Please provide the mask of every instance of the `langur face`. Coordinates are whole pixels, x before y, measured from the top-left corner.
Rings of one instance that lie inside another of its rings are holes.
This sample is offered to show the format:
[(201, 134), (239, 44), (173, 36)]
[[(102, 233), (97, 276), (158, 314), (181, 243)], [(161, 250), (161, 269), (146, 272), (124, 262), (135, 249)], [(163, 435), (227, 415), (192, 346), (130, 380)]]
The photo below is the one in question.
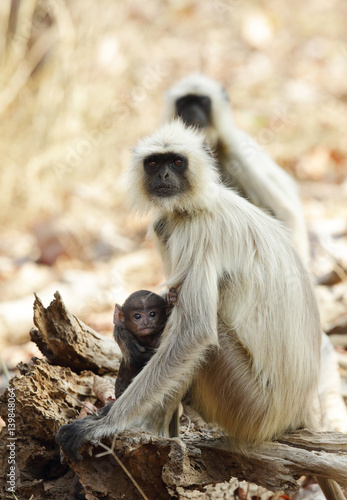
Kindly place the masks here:
[(210, 97), (203, 95), (188, 94), (176, 100), (176, 116), (181, 118), (187, 126), (196, 126), (200, 129), (208, 127), (211, 123), (211, 101)]
[(188, 159), (183, 155), (171, 152), (159, 153), (149, 155), (144, 159), (145, 185), (150, 196), (161, 198), (166, 197), (173, 197), (187, 191), (189, 185), (186, 173), (188, 166)]
[(126, 329), (130, 331), (134, 334), (138, 336), (145, 336), (154, 334), (158, 333), (163, 330), (165, 324), (166, 318), (166, 313), (165, 308), (155, 307), (149, 307), (147, 308), (143, 308), (131, 309), (125, 312), (125, 318), (124, 325)]

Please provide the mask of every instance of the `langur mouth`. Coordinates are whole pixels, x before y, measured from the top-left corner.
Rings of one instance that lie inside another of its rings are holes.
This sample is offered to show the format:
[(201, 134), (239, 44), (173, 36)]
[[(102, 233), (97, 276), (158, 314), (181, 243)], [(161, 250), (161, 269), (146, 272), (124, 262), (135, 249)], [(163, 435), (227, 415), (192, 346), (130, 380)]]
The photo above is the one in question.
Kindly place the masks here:
[(208, 124), (206, 122), (202, 122), (197, 120), (192, 120), (188, 125), (198, 128), (200, 130), (204, 129)]
[(153, 333), (154, 329), (152, 328), (145, 328), (144, 329), (140, 329), (139, 328), (138, 333), (142, 335), (147, 335)]
[(160, 186), (156, 186), (154, 190), (154, 194), (158, 197), (167, 197), (174, 196), (176, 193), (178, 188), (175, 187), (171, 185), (158, 185)]

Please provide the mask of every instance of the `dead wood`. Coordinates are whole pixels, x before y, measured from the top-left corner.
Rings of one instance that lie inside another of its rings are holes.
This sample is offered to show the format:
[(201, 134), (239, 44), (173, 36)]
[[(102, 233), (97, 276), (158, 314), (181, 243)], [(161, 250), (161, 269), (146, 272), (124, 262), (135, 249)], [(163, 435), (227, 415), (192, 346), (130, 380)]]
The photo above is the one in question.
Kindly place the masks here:
[[(207, 487), (227, 481), (233, 477), (255, 483), (272, 491), (282, 490), (290, 494), (298, 489), (297, 479), (303, 475), (318, 475), (325, 478), (333, 478), (342, 485), (347, 485), (347, 435), (332, 432), (318, 433), (305, 430), (283, 436), (279, 442), (264, 443), (243, 453), (233, 447), (218, 430), (208, 427), (201, 419), (192, 417), (192, 424), (181, 440), (160, 438), (145, 432), (125, 432), (116, 437), (113, 452), (98, 458), (97, 453), (106, 451), (101, 447), (85, 446), (83, 462), (70, 464), (77, 477), (66, 463), (61, 464), (55, 436), (60, 426), (77, 418), (82, 405), (74, 398), (95, 404), (97, 398), (93, 390), (95, 373), (114, 373), (118, 366), (118, 353), (112, 350), (113, 341), (106, 339), (94, 332), (68, 312), (60, 296), (57, 292), (54, 300), (46, 310), (37, 296), (34, 305), (34, 321), (38, 330), (32, 332), (32, 336), (50, 361), (35, 359), (32, 365), (20, 365), (20, 375), (12, 379), (9, 388), (1, 399), (2, 404), (0, 414), (7, 424), (8, 397), (15, 395), (16, 429), (16, 495), (25, 498), (34, 494), (35, 500), (74, 499), (79, 477), (89, 499), (139, 499), (140, 494), (112, 454), (114, 452), (146, 494), (150, 500), (176, 498), (202, 498)], [(0, 434), (0, 471), (8, 472), (8, 431), (5, 427)], [(6, 489), (5, 474), (0, 498), (13, 498)], [(229, 486), (231, 495), (237, 486), (237, 482)], [(84, 366), (90, 367), (90, 371), (81, 371)], [(111, 439), (104, 442), (111, 446)]]
[(329, 335), (339, 335), (346, 334), (347, 332), (347, 313), (343, 313), (345, 314), (342, 314), (329, 324), (326, 329), (326, 333)]
[[(86, 371), (77, 375), (69, 368), (50, 365), (47, 361), (36, 359), (32, 365), (23, 364), (19, 366), (21, 374), (11, 379), (9, 388), (0, 399), (0, 416), (8, 423), (8, 405), (9, 397), (14, 398), (15, 402), (15, 445), (16, 479), (17, 483), (16, 492), (18, 498), (29, 498), (33, 493), (35, 500), (67, 498), (73, 479), (66, 464), (60, 464), (59, 450), (55, 442), (55, 435), (61, 425), (76, 418), (81, 406), (72, 396), (82, 400), (96, 401), (92, 394), (92, 387), (94, 379), (94, 373)], [(9, 434), (6, 427), (0, 431), (0, 476), (4, 474), (1, 484), (0, 495), (1, 500), (14, 497), (6, 491), (7, 484), (5, 475), (10, 471), (8, 462), (9, 454)], [(71, 396), (65, 394), (58, 388), (65, 389)]]
[[(242, 454), (229, 443), (218, 430), (209, 428), (198, 419), (182, 440), (160, 438), (145, 432), (125, 432), (116, 438), (114, 451), (150, 499), (191, 498), (202, 493), (208, 485), (229, 481), (233, 475), (241, 480), (251, 481), (272, 491), (281, 490), (291, 493), (298, 489), (297, 480), (300, 476), (310, 474), (334, 479), (343, 484), (347, 485), (347, 436), (337, 433), (317, 433), (306, 430), (286, 435), (278, 442), (266, 443), (248, 450), (246, 454)], [(96, 399), (92, 392), (94, 377), (92, 372), (75, 373), (68, 368), (51, 365), (46, 361), (36, 359), (31, 366), (21, 365), (21, 374), (11, 380), (10, 387), (2, 398), (1, 416), (7, 421), (7, 401), (11, 390), (16, 396), (16, 460), (19, 485), (16, 490), (17, 496), (26, 497), (35, 492), (35, 500), (70, 498), (78, 480), (72, 475), (67, 466), (59, 462), (59, 451), (54, 439), (59, 426), (76, 418), (81, 407), (77, 401), (59, 390), (60, 387), (76, 398), (95, 403)], [(85, 461), (70, 464), (80, 479), (89, 499), (139, 499), (139, 493), (111, 455), (95, 458), (97, 453), (104, 450), (87, 446), (84, 453)], [(0, 470), (7, 471), (7, 428), (1, 431), (0, 458)], [(3, 488), (1, 498), (11, 498)], [(111, 445), (111, 439), (104, 442)]]
[(59, 293), (54, 294), (55, 299), (46, 309), (39, 298), (35, 294), (34, 309), (34, 323), (37, 329), (32, 329), (30, 333), (31, 338), (50, 362), (56, 365), (68, 367), (77, 372), (84, 370), (90, 370), (98, 374), (113, 373), (118, 372), (120, 355), (116, 342), (112, 339), (100, 335), (70, 313), (67, 309)]
[[(272, 491), (283, 491), (293, 494), (298, 488), (297, 479), (303, 475), (317, 475), (327, 478), (333, 478), (343, 485), (347, 485), (347, 436), (337, 433), (314, 433), (306, 430), (295, 434), (292, 441), (290, 434), (285, 437), (286, 444), (278, 442), (266, 443), (248, 450), (246, 454), (238, 452), (224, 437), (216, 438), (215, 432), (206, 430), (196, 435), (190, 434), (182, 440), (160, 438), (144, 432), (125, 432), (118, 436), (114, 444), (114, 451), (150, 499), (188, 498), (187, 492), (202, 492), (207, 485), (227, 481), (233, 476), (241, 480), (251, 481)], [(138, 492), (121, 469), (112, 455), (96, 458), (97, 453), (105, 451), (99, 447), (94, 452), (92, 457), (85, 453), (85, 460), (77, 464), (71, 463), (72, 467), (77, 473), (88, 495), (88, 499), (93, 500), (101, 498), (120, 499), (123, 485), (127, 484), (127, 500), (140, 498)], [(312, 444), (311, 439), (317, 444), (316, 449)], [(107, 443), (111, 447), (111, 439)]]

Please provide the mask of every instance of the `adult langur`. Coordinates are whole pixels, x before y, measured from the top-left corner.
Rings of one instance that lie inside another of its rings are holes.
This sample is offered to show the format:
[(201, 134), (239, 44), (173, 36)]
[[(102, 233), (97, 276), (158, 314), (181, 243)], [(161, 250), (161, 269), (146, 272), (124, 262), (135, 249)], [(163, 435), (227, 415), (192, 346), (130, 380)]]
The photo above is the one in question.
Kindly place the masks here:
[[(169, 436), (169, 422), (183, 395), (190, 387), (193, 407), (208, 421), (218, 424), (240, 447), (276, 438), (287, 430), (316, 426), (313, 410), (318, 385), (321, 332), (319, 315), (311, 280), (288, 235), (280, 223), (220, 183), (214, 160), (201, 134), (177, 121), (165, 125), (154, 135), (141, 141), (135, 149), (129, 179), (129, 190), (136, 207), (144, 212), (154, 211), (150, 232), (160, 252), (168, 279), (165, 285), (175, 287), (178, 293), (177, 303), (170, 313), (157, 351), (120, 397), (97, 416), (90, 416), (62, 427), (56, 437), (66, 454), (74, 460), (82, 459), (79, 449), (84, 441), (96, 440), (132, 427), (138, 427), (163, 436)], [(344, 499), (339, 487), (334, 481), (317, 478), (328, 500)]]
[(305, 261), (309, 260), (309, 248), (307, 230), (296, 183), (281, 167), (277, 165), (255, 140), (235, 125), (229, 100), (226, 91), (222, 85), (204, 75), (195, 73), (181, 80), (167, 91), (164, 109), (164, 120), (169, 121), (179, 116), (187, 125), (195, 125), (203, 131), (211, 148), (215, 151), (222, 180), (226, 185), (234, 188), (251, 202), (283, 222), (290, 232), (298, 250)]
[[(232, 187), (251, 202), (279, 220), (288, 228), (297, 249), (305, 262), (309, 262), (309, 244), (304, 217), (296, 184), (292, 178), (268, 156), (252, 138), (235, 125), (228, 96), (222, 85), (204, 75), (195, 73), (182, 79), (167, 91), (164, 109), (164, 120), (169, 121), (179, 116), (186, 124), (198, 127), (205, 135), (210, 146), (217, 156), (217, 165), (224, 184)], [(327, 335), (322, 332), (322, 359), (319, 389), (319, 398), (322, 422), (325, 429), (347, 432), (347, 409), (341, 394), (341, 384), (336, 353)]]

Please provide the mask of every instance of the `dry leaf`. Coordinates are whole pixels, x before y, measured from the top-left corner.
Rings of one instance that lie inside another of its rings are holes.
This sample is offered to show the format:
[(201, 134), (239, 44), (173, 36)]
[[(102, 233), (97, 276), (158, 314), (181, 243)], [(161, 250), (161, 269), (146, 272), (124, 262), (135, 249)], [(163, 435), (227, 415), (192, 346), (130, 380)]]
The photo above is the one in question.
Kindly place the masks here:
[(105, 378), (95, 375), (94, 378), (93, 391), (96, 397), (105, 405), (110, 402), (115, 400), (115, 386), (109, 379)]

